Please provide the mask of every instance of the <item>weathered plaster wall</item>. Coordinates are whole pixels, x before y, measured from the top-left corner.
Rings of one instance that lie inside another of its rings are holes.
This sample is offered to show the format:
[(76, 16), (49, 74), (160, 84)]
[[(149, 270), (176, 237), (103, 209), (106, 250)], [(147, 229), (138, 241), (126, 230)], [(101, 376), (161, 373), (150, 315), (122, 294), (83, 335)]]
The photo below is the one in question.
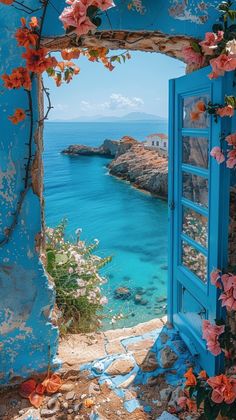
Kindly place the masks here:
[[(46, 277), (35, 248), (35, 238), (41, 229), (40, 198), (29, 188), (24, 201), (18, 223), (9, 242), (0, 247), (0, 384), (12, 381), (19, 376), (28, 376), (31, 371), (43, 371), (55, 355), (57, 336), (57, 329), (50, 323), (50, 311), (54, 304), (54, 293)], [(24, 182), (26, 157), (28, 148), (27, 142), (29, 137), (29, 125), (28, 120), (15, 127), (8, 119), (8, 115), (12, 115), (17, 107), (28, 109), (27, 96), (23, 89), (12, 91), (7, 91), (1, 87), (0, 106), (0, 235), (0, 241), (5, 238), (6, 228), (11, 225), (20, 195), (23, 190)], [(1, 28), (0, 43), (0, 74), (10, 72), (12, 68), (21, 65), (21, 51), (17, 49), (13, 34), (23, 12), (18, 12), (11, 8), (0, 6), (0, 24)], [(33, 88), (33, 105), (35, 122), (39, 119), (37, 86)], [(37, 146), (33, 141), (33, 154), (36, 154)], [(35, 173), (36, 179), (40, 180), (39, 172)]]
[[(45, 371), (48, 363), (53, 363), (53, 359), (56, 353), (57, 339), (57, 331), (50, 321), (50, 313), (54, 303), (54, 297), (53, 290), (44, 272), (35, 247), (35, 240), (41, 229), (42, 221), (41, 205), (42, 199), (34, 192), (41, 194), (40, 179), (42, 172), (40, 150), (34, 166), (34, 186), (38, 180), (36, 189), (29, 188), (24, 200), (18, 223), (9, 242), (0, 248), (0, 383), (8, 383), (19, 377), (27, 376), (33, 371)], [(11, 224), (23, 186), (25, 158), (27, 154), (27, 139), (30, 127), (28, 119), (18, 126), (13, 126), (7, 117), (13, 114), (17, 106), (27, 110), (27, 96), (23, 90), (7, 91), (0, 86), (0, 241), (5, 237), (7, 227)], [(207, 1), (147, 0), (143, 2), (144, 6), (144, 14), (139, 14), (127, 11), (127, 2), (122, 0), (116, 2), (119, 7), (109, 12), (113, 29), (142, 30), (154, 31), (158, 30), (171, 34), (180, 34), (201, 37), (208, 30), (215, 19), (216, 13), (213, 7), (219, 2), (215, 0)], [(15, 28), (19, 26), (22, 13), (10, 7), (0, 5), (0, 51), (1, 55), (0, 66), (0, 74), (11, 71), (15, 67), (21, 64), (21, 51), (16, 46), (14, 35)], [(58, 20), (58, 15), (65, 5), (64, 0), (53, 1), (58, 12), (50, 5), (48, 10), (44, 35), (63, 35), (62, 25)], [(39, 118), (38, 97), (38, 89), (35, 84), (33, 88), (34, 131), (36, 135), (36, 122)], [(38, 0), (31, 0), (26, 3), (33, 7), (39, 4)], [(110, 29), (106, 18), (102, 29)], [(34, 142), (33, 147), (34, 154), (38, 146)]]

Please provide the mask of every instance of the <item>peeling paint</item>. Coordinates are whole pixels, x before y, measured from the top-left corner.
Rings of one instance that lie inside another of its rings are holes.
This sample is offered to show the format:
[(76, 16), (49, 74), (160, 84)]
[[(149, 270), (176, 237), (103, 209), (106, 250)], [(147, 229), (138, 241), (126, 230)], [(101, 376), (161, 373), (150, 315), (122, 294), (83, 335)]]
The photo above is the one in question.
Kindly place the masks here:
[(189, 21), (193, 23), (199, 24), (203, 24), (207, 22), (209, 18), (209, 7), (217, 7), (218, 1), (211, 1), (177, 0), (171, 0), (170, 2), (171, 6), (168, 10), (171, 17), (180, 20), (185, 21)]

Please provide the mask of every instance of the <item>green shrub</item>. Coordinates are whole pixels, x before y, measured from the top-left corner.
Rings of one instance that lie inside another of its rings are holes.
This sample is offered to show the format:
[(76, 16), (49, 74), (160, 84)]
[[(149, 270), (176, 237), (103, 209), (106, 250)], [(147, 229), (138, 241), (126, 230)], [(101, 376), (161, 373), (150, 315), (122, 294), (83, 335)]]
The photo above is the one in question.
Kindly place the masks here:
[(56, 303), (59, 310), (59, 327), (62, 334), (69, 333), (89, 332), (97, 330), (101, 324), (103, 305), (107, 304), (107, 298), (103, 296), (100, 288), (107, 280), (99, 274), (99, 270), (111, 261), (111, 257), (101, 258), (93, 254), (98, 245), (98, 240), (94, 240), (94, 243), (88, 245), (79, 239), (80, 229), (76, 230), (77, 236), (77, 242), (71, 243), (65, 239), (65, 229), (66, 223), (63, 222), (54, 229), (50, 228), (46, 229), (45, 267), (55, 284), (56, 299)]

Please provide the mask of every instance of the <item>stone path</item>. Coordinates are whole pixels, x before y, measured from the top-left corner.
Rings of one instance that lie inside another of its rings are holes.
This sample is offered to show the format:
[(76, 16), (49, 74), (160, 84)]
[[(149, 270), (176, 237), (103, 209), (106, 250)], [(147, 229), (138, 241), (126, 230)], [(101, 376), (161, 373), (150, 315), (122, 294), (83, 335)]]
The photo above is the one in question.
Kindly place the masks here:
[(183, 374), (193, 362), (192, 358), (178, 334), (171, 326), (165, 325), (167, 319), (158, 319), (135, 326), (136, 327), (84, 335), (71, 335), (62, 340), (59, 347), (59, 357), (62, 362), (60, 373), (64, 383), (56, 395), (45, 397), (43, 406), (37, 410), (31, 407), (28, 401), (20, 398), (16, 390), (12, 390), (0, 395), (0, 420), (38, 420), (46, 418), (65, 420), (135, 420), (156, 419), (163, 414), (164, 418), (170, 418), (170, 414), (163, 412), (167, 411), (180, 418), (185, 418), (177, 404), (177, 399), (182, 393)]

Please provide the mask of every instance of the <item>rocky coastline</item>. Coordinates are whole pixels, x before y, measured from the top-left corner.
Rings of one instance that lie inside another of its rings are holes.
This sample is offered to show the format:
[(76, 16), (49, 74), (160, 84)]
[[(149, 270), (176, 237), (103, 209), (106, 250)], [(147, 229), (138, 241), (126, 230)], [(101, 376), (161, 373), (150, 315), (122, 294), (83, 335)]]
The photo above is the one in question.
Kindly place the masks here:
[(163, 156), (156, 150), (147, 149), (143, 143), (138, 141), (131, 137), (125, 135), (120, 141), (106, 139), (100, 147), (93, 147), (82, 145), (72, 145), (61, 152), (64, 154), (74, 156), (99, 156), (108, 158), (113, 160), (107, 165), (110, 174), (119, 178), (130, 182), (135, 187), (167, 200), (168, 190), (168, 161), (167, 157)]

